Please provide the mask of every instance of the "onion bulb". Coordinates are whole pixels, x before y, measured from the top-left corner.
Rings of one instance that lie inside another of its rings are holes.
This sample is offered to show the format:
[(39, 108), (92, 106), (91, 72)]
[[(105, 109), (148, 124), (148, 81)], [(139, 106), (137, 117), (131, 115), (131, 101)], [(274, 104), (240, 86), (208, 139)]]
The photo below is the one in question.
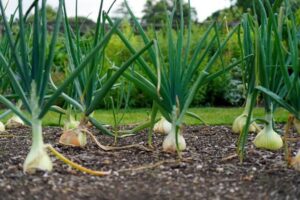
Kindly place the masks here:
[[(243, 129), (246, 124), (247, 119), (248, 115), (243, 113), (243, 114), (237, 117), (234, 121), (232, 128), (233, 133), (240, 134), (243, 130)], [(249, 132), (259, 132), (261, 130), (258, 125), (254, 122), (252, 122), (249, 127)]]
[(23, 121), (19, 116), (15, 115), (14, 115), (7, 121), (6, 126), (8, 129), (23, 127), (24, 126), (24, 122)]
[[(244, 126), (245, 126), (247, 121), (248, 115), (251, 105), (252, 94), (248, 94), (246, 101), (246, 106), (245, 104), (244, 112), (234, 120), (234, 122), (232, 128), (233, 133), (240, 134), (243, 130)], [(252, 122), (249, 127), (249, 132), (253, 132), (257, 133), (257, 132), (261, 131), (260, 127), (254, 122)], [(252, 119), (252, 116), (251, 117)]]
[(295, 118), (294, 117), (293, 123), (298, 133), (300, 134), (300, 120), (299, 120)]
[(0, 120), (0, 132), (6, 131), (5, 130), (5, 126)]
[(52, 171), (53, 166), (52, 163), (52, 162), (46, 151), (45, 147), (42, 146), (42, 147), (34, 149), (32, 148), (31, 150), (27, 156), (23, 166), (23, 171), (29, 173), (34, 173), (38, 168), (38, 170), (47, 171)]
[(263, 148), (271, 150), (277, 150), (279, 149), (283, 146), (283, 142), (281, 136), (273, 130), (272, 120), (272, 116), (273, 115), (270, 114), (266, 115), (266, 119), (269, 123), (265, 125), (265, 126), (258, 134), (255, 138), (253, 142), (255, 146), (259, 148)]
[(300, 149), (294, 158), (292, 158), (291, 163), (291, 164), (294, 168), (295, 169), (298, 171), (300, 171)]
[[(176, 144), (176, 127), (172, 125), (171, 131), (170, 131), (166, 137), (163, 142), (163, 151), (169, 152), (173, 153), (177, 151)], [(184, 138), (180, 132), (180, 129), (178, 129), (178, 150), (181, 151), (185, 150), (186, 148), (186, 143)]]
[(60, 136), (59, 143), (64, 145), (76, 147), (84, 147), (87, 143), (87, 138), (86, 133), (82, 132), (80, 122), (75, 120), (72, 116), (69, 116), (69, 120), (64, 124), (64, 129), (62, 135)]
[(76, 147), (84, 147), (87, 143), (87, 138), (86, 133), (84, 133), (79, 129), (81, 128), (73, 128), (75, 129), (64, 130), (61, 136), (60, 135), (59, 143), (64, 145)]
[(153, 131), (156, 133), (168, 134), (171, 130), (172, 126), (172, 124), (163, 117), (161, 117), (161, 118), (154, 126)]

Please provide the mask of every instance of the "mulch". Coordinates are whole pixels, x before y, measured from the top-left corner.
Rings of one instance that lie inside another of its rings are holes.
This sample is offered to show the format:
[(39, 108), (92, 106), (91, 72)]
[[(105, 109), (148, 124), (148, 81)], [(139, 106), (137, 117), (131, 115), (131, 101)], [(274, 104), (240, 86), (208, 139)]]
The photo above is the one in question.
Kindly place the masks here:
[[(31, 132), (29, 128), (25, 128), (9, 130), (8, 133), (15, 137), (0, 137), (0, 199), (40, 199), (64, 199), (68, 200), (83, 199), (105, 199), (109, 200), (178, 199), (262, 199), (266, 200), (287, 199), (300, 199), (300, 173), (288, 167), (284, 159), (283, 150), (275, 151), (257, 150), (251, 142), (255, 136), (251, 133), (247, 145), (247, 156), (242, 164), (235, 154), (238, 136), (232, 133), (229, 126), (190, 126), (185, 128), (184, 134), (188, 147), (186, 151), (182, 154), (183, 160), (179, 162), (177, 156), (162, 151), (161, 146), (164, 136), (158, 134), (154, 135), (154, 150), (150, 152), (134, 148), (108, 152), (101, 150), (91, 139), (85, 148), (75, 148), (63, 146), (57, 143), (61, 132), (61, 128), (55, 127), (44, 127), (44, 141), (51, 144), (68, 158), (89, 168), (97, 170), (112, 170), (111, 175), (102, 177), (91, 176), (77, 171), (64, 164), (53, 156), (54, 170), (49, 173), (40, 171), (32, 175), (23, 173), (22, 165), (31, 145)], [(147, 145), (147, 132), (144, 131), (135, 136), (119, 139), (117, 146), (133, 144)], [(100, 134), (97, 130), (91, 129), (102, 144), (109, 145), (113, 144), (113, 138)], [(300, 148), (300, 142), (292, 144), (293, 154)]]

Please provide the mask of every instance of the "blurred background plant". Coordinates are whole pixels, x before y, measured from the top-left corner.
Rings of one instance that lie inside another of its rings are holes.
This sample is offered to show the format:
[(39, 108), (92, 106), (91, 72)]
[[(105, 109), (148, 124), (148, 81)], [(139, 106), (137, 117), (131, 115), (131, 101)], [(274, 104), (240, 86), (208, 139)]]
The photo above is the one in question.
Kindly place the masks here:
[[(238, 74), (243, 72), (240, 66), (233, 68), (230, 73), (217, 78), (197, 92), (191, 106), (195, 107), (202, 106), (240, 106), (244, 100), (244, 96), (241, 85), (241, 79)], [(198, 37), (203, 34), (212, 20), (216, 20), (219, 24), (224, 23), (224, 29), (232, 27), (238, 23), (243, 11), (247, 11), (251, 12), (251, 4), (252, 0), (232, 0), (231, 7), (214, 13), (213, 15), (201, 23), (197, 21), (197, 13), (195, 8), (191, 8), (192, 30), (191, 48), (195, 47)], [(163, 0), (155, 1), (147, 0), (144, 6), (143, 15), (140, 20), (149, 37), (154, 38), (155, 31), (158, 39), (161, 44), (160, 46), (162, 54), (166, 55), (167, 51), (167, 44), (164, 42), (166, 38), (166, 31), (160, 27), (164, 24), (165, 16)], [(69, 60), (67, 53), (66, 44), (63, 34), (61, 32), (56, 45), (56, 52), (53, 63), (52, 76), (54, 82), (59, 85), (65, 77)], [(129, 58), (131, 54), (118, 37), (113, 35), (104, 53), (111, 59), (104, 61), (104, 70), (111, 67), (112, 62), (119, 67), (125, 59)], [(125, 19), (120, 26), (122, 31), (130, 41), (133, 47), (137, 49), (142, 46), (142, 39), (135, 29), (131, 27), (132, 21), (124, 4), (121, 4), (117, 10), (118, 14), (115, 18), (116, 21), (119, 18)], [(91, 43), (93, 34), (96, 23), (86, 17), (82, 16), (78, 18), (81, 37), (81, 46)], [(151, 102), (145, 96), (138, 88), (134, 87), (131, 90), (130, 99), (127, 106), (138, 108), (151, 106)], [(228, 48), (223, 55), (224, 62), (228, 62), (232, 58), (240, 59), (240, 51), (238, 45), (238, 38), (236, 33), (229, 42)], [(57, 11), (53, 7), (47, 6), (48, 31), (53, 30), (53, 21)], [(296, 25), (299, 27), (300, 21), (300, 0), (291, 0), (292, 8), (295, 14)], [(186, 0), (183, 6), (184, 17), (186, 21), (188, 9)], [(113, 91), (108, 95), (117, 100), (118, 91)], [(18, 32), (17, 20), (12, 26), (14, 34)], [(69, 18), (71, 27), (75, 28), (75, 18)], [(108, 108), (108, 105), (99, 101), (99, 108)], [(172, 5), (171, 0), (167, 0), (167, 9), (170, 10)], [(144, 58), (147, 63), (151, 63), (148, 55), (145, 55)], [(224, 38), (226, 31), (220, 32), (220, 38)], [(32, 23), (33, 16), (28, 16), (28, 23)], [(211, 48), (211, 55), (212, 55), (218, 46)], [(126, 88), (129, 85), (125, 79), (123, 86)], [(3, 35), (3, 27), (0, 26), (1, 35)], [(59, 100), (58, 104), (62, 105), (64, 100)], [(300, 31), (298, 27), (298, 35), (300, 38)], [(136, 68), (142, 75), (143, 72)], [(183, 38), (187, 38), (186, 32)], [(269, 1), (273, 4), (273, 0)]]

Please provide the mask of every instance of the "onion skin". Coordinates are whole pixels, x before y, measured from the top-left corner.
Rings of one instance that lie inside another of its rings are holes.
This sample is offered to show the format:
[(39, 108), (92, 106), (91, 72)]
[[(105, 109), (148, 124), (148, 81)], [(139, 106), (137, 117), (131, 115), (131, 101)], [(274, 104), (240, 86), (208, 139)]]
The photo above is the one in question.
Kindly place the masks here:
[(65, 145), (75, 147), (85, 147), (87, 143), (87, 138), (86, 133), (84, 133), (79, 129), (81, 128), (73, 128), (75, 129), (64, 130), (61, 136), (60, 135), (59, 143)]
[(72, 115), (70, 115), (69, 118), (69, 120), (65, 122), (63, 131), (61, 137), (60, 135), (59, 143), (67, 146), (78, 147), (85, 147), (87, 143), (87, 135), (81, 130), (85, 128), (87, 123), (84, 119), (84, 118), (80, 121), (76, 121)]
[(295, 170), (300, 171), (300, 149), (294, 158), (292, 158), (291, 163), (292, 166)]

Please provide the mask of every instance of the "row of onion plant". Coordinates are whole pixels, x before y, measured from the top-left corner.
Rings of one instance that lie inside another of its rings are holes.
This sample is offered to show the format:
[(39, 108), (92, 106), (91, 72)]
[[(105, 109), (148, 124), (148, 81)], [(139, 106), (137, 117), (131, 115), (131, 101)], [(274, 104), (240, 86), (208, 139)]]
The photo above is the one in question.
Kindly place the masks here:
[[(192, 23), (189, 15), (188, 25), (184, 23), (183, 8), (183, 0), (176, 1), (172, 12), (167, 14), (166, 23), (166, 35), (168, 47), (167, 55), (163, 55), (159, 40), (156, 36), (151, 40), (125, 1), (126, 6), (132, 19), (133, 23), (145, 46), (137, 51), (118, 27), (119, 22), (113, 22), (103, 10), (104, 0), (101, 1), (93, 40), (88, 47), (82, 45), (80, 30), (76, 14), (76, 28), (72, 29), (69, 22), (64, 0), (60, 0), (55, 24), (50, 43), (47, 44), (46, 0), (41, 0), (41, 9), (38, 0), (36, 0), (23, 16), (22, 0), (19, 0), (18, 12), (19, 16), (18, 24), (19, 34), (13, 36), (12, 27), (5, 14), (5, 8), (0, 0), (0, 7), (5, 29), (6, 48), (0, 52), (0, 61), (4, 71), (10, 79), (11, 90), (15, 95), (15, 99), (0, 94), (0, 102), (22, 119), (26, 124), (32, 127), (32, 145), (24, 164), (24, 172), (32, 172), (37, 169), (51, 171), (52, 163), (46, 151), (47, 148), (64, 161), (79, 169), (92, 174), (103, 175), (109, 172), (93, 171), (89, 170), (69, 161), (60, 154), (50, 145), (45, 145), (43, 141), (42, 128), (42, 120), (48, 111), (52, 109), (68, 115), (65, 131), (60, 139), (61, 143), (73, 146), (85, 146), (87, 142), (86, 129), (89, 122), (100, 129), (102, 133), (112, 136), (117, 136), (106, 128), (103, 123), (94, 118), (93, 113), (99, 104), (116, 84), (118, 80), (122, 75), (138, 87), (153, 100), (153, 104), (148, 142), (151, 147), (152, 140), (152, 131), (158, 111), (163, 117), (162, 123), (167, 134), (163, 144), (163, 150), (180, 154), (187, 147), (183, 134), (183, 120), (186, 115), (201, 119), (195, 114), (187, 111), (197, 91), (210, 81), (227, 72), (235, 66), (242, 64), (245, 69), (244, 79), (247, 90), (247, 99), (244, 113), (236, 120), (238, 125), (237, 132), (241, 132), (239, 140), (239, 155), (243, 156), (249, 128), (252, 123), (252, 114), (257, 94), (262, 91), (265, 110), (265, 118), (260, 120), (266, 125), (255, 138), (254, 144), (258, 147), (274, 150), (281, 148), (283, 142), (281, 138), (273, 129), (273, 113), (278, 104), (291, 112), (294, 124), (298, 126), (300, 104), (298, 100), (300, 84), (299, 80), (298, 51), (298, 41), (295, 28), (295, 21), (288, 6), (288, 1), (285, 1), (286, 9), (279, 9), (283, 0), (276, 0), (272, 7), (268, 1), (258, 1), (254, 15), (247, 14), (243, 15), (241, 26), (236, 26), (223, 38), (219, 37), (223, 24), (212, 23), (196, 44), (195, 48), (191, 47)], [(64, 27), (67, 51), (69, 58), (67, 78), (59, 86), (51, 80), (51, 71), (57, 38), (60, 32), (61, 21)], [(118, 35), (130, 52), (132, 56), (120, 66), (112, 66), (108, 69), (104, 69), (105, 49), (113, 33)], [(222, 57), (228, 43), (234, 34), (240, 34), (241, 60), (229, 64), (224, 62)], [(54, 105), (56, 100), (60, 95), (67, 104), (67, 111)], [(26, 23), (27, 15), (32, 8), (34, 11), (33, 26)], [(174, 32), (173, 25), (177, 23), (174, 17), (178, 8), (180, 15), (177, 28)], [(288, 38), (285, 45), (283, 37), (283, 26), (287, 27)], [(139, 71), (128, 69), (135, 61), (139, 67)], [(146, 62), (142, 55), (145, 51), (149, 54), (150, 62)], [(73, 118), (72, 113), (79, 113), (80, 118), (77, 123)], [(15, 105), (16, 99), (23, 103)], [(111, 28), (107, 29), (106, 23), (110, 24)], [(149, 123), (140, 126), (144, 129)], [(298, 159), (294, 159), (292, 163), (297, 163)]]
[[(282, 46), (282, 51), (279, 51), (279, 54), (282, 59), (285, 50), (286, 52), (287, 50), (289, 63), (286, 67), (282, 68), (283, 72), (284, 80), (284, 86), (281, 92), (275, 92), (263, 86), (258, 86), (257, 89), (266, 95), (267, 95), (290, 113), (285, 128), (284, 139), (286, 158), (288, 164), (292, 165), (295, 169), (300, 170), (300, 149), (294, 158), (291, 158), (290, 151), (288, 145), (289, 139), (289, 129), (293, 126), (295, 127), (297, 132), (300, 133), (300, 104), (299, 100), (300, 96), (300, 84), (299, 75), (300, 71), (299, 64), (299, 47), (300, 41), (298, 37), (297, 32), (295, 18), (292, 11), (291, 7), (288, 1), (285, 1), (285, 7), (280, 11), (285, 13), (282, 18), (282, 22), (285, 24), (287, 36), (286, 43), (287, 41), (286, 47)], [(282, 37), (282, 34), (278, 33), (279, 37)], [(284, 93), (284, 95), (281, 94)]]
[[(220, 28), (216, 23), (212, 23), (204, 34), (200, 38), (194, 50), (191, 47), (191, 18), (187, 26), (187, 31), (184, 23), (182, 1), (176, 1), (179, 5), (175, 4), (172, 12), (167, 17), (166, 29), (167, 33), (168, 55), (164, 56), (161, 51), (160, 43), (156, 41), (155, 45), (149, 48), (148, 52), (150, 56), (151, 65), (145, 62), (145, 60), (141, 57), (136, 60), (145, 75), (143, 75), (136, 71), (130, 72), (125, 72), (124, 76), (131, 81), (154, 101), (153, 108), (152, 119), (155, 119), (157, 111), (172, 125), (163, 143), (163, 147), (164, 151), (179, 153), (186, 148), (186, 142), (181, 132), (183, 127), (183, 120), (185, 115), (189, 114), (197, 118), (200, 118), (194, 114), (188, 113), (188, 109), (198, 89), (206, 83), (224, 73), (241, 62), (239, 61), (221, 69), (217, 69), (217, 72), (212, 73), (212, 69), (218, 58), (223, 65), (222, 53), (228, 41), (236, 31), (238, 27), (235, 27), (221, 43), (218, 33)], [(127, 8), (134, 23), (145, 44), (147, 44), (150, 40), (125, 0)], [(172, 25), (175, 24), (174, 14), (177, 8), (180, 10), (180, 18), (179, 27), (174, 36)], [(126, 37), (118, 30), (116, 32), (129, 50), (133, 53), (137, 51), (126, 41)], [(219, 46), (215, 53), (210, 57), (210, 51), (214, 45)], [(184, 39), (184, 33), (186, 29), (188, 36), (187, 40)], [(189, 52), (194, 52), (191, 60), (189, 57)], [(116, 71), (120, 68), (115, 67)], [(211, 34), (211, 38), (207, 37)]]
[[(251, 99), (253, 95), (255, 87), (256, 77), (256, 73), (255, 66), (254, 57), (247, 59), (247, 62), (243, 62), (241, 65), (243, 73), (242, 74), (243, 82), (243, 86), (245, 93), (246, 100), (244, 109), (242, 114), (237, 117), (236, 118), (233, 123), (232, 128), (233, 133), (239, 134), (242, 132), (245, 125), (248, 116), (252, 119), (252, 118), (251, 114), (250, 117), (249, 114), (251, 103)], [(240, 44), (241, 50), (241, 55), (246, 56), (255, 54), (254, 53), (254, 49), (252, 41), (253, 41), (251, 27), (249, 23), (249, 14), (244, 14), (242, 17), (241, 25), (242, 29), (242, 32), (240, 28), (239, 30), (238, 39)], [(256, 132), (260, 130), (260, 127), (253, 121), (250, 126), (249, 129), (250, 132)]]
[[(272, 5), (267, 1), (258, 1), (258, 11), (260, 18), (256, 16), (248, 16), (247, 19), (252, 25), (245, 27), (253, 31), (255, 54), (255, 64), (258, 80), (251, 100), (249, 114), (251, 116), (258, 93), (262, 93), (265, 106), (265, 118), (263, 121), (265, 125), (262, 131), (258, 134), (253, 142), (257, 147), (272, 150), (280, 149), (284, 143), (287, 144), (287, 137), (282, 138), (279, 134), (274, 131), (273, 111), (278, 105), (289, 111), (293, 115), (289, 119), (286, 128), (287, 131), (293, 122), (297, 128), (299, 117), (299, 59), (298, 61), (299, 54), (298, 50), (299, 42), (297, 35), (295, 20), (288, 1), (283, 2), (278, 0)], [(240, 136), (238, 146), (238, 152), (242, 160), (244, 156), (245, 146), (248, 135), (248, 130), (252, 119), (248, 115), (247, 123)], [(294, 158), (292, 163), (299, 168), (299, 159)]]
[[(60, 143), (67, 145), (84, 147), (87, 143), (87, 139), (86, 132), (82, 131), (86, 129), (89, 121), (103, 132), (102, 133), (112, 136), (115, 136), (104, 125), (93, 117), (93, 113), (98, 106), (99, 102), (103, 101), (107, 94), (115, 85), (118, 79), (127, 68), (148, 48), (153, 44), (153, 41), (149, 41), (144, 47), (133, 55), (115, 72), (109, 69), (105, 70), (104, 68), (105, 50), (105, 46), (96, 54), (85, 69), (74, 79), (73, 88), (72, 86), (69, 94), (63, 92), (62, 96), (69, 105), (72, 106), (75, 113), (79, 113), (80, 117), (79, 121), (75, 121), (72, 112), (67, 112), (69, 118), (65, 126), (64, 131), (60, 138)], [(106, 26), (105, 27), (107, 14), (103, 10), (103, 5), (104, 1), (101, 1), (98, 16), (95, 32), (95, 36), (91, 44), (82, 45), (84, 41), (81, 38), (79, 32), (79, 26), (76, 22), (76, 27), (74, 31), (69, 24), (68, 17), (66, 10), (66, 6), (64, 3), (64, 25), (66, 32), (66, 45), (68, 54), (70, 59), (69, 64), (69, 71), (72, 72), (82, 65), (85, 56), (91, 53), (96, 46), (102, 41), (105, 36)], [(53, 82), (52, 83), (53, 88), (57, 88)], [(60, 109), (56, 107), (56, 111), (63, 111)], [(77, 13), (75, 18), (77, 20)]]
[[(61, 22), (63, 18), (63, 14), (64, 0), (59, 0), (59, 4), (53, 32), (52, 33), (50, 44), (47, 44), (47, 35), (46, 0), (42, 0), (40, 9), (39, 1), (35, 0), (30, 8), (34, 10), (33, 25), (26, 23), (26, 17), (23, 13), (23, 9), (22, 0), (18, 1), (18, 22), (19, 34), (14, 38), (11, 27), (5, 15), (5, 8), (0, 0), (0, 6), (5, 32), (8, 42), (8, 48), (12, 55), (12, 60), (8, 60), (0, 51), (0, 58), (1, 64), (11, 81), (12, 88), (18, 97), (22, 102), (24, 109), (15, 106), (13, 102), (3, 95), (0, 95), (0, 102), (10, 109), (24, 121), (28, 125), (32, 127), (32, 145), (29, 153), (26, 158), (23, 166), (24, 172), (34, 172), (36, 169), (48, 171), (52, 171), (52, 162), (45, 149), (49, 148), (57, 157), (78, 169), (82, 169), (86, 172), (100, 175), (107, 174), (107, 172), (95, 171), (95, 172), (82, 167), (68, 160), (60, 154), (50, 145), (45, 145), (43, 141), (42, 126), (42, 120), (51, 107), (66, 88), (70, 84), (82, 73), (82, 70), (86, 69), (93, 63), (96, 56), (104, 49), (119, 23), (117, 23), (108, 31), (95, 41), (93, 48), (77, 62), (74, 68), (60, 86), (54, 89), (49, 89), (49, 84), (51, 69), (55, 52), (55, 46), (60, 30)], [(90, 96), (90, 99), (99, 100), (131, 62), (147, 48), (150, 44), (137, 53), (125, 63), (121, 69), (115, 73), (101, 91), (96, 91), (94, 96)], [(96, 101), (93, 101), (84, 112), (85, 116), (89, 116), (96, 106)]]

